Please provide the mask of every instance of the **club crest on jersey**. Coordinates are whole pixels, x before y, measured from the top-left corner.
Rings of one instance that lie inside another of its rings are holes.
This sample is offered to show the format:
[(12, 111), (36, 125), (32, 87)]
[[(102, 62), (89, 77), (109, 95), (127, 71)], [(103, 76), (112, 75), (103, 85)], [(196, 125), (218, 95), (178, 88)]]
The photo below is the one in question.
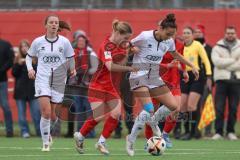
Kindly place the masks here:
[(41, 93), (41, 90), (39, 90), (41, 89), (37, 90), (38, 95), (42, 94)]
[(166, 46), (162, 45), (159, 46), (160, 50), (163, 50), (161, 51), (166, 52), (167, 48)]
[(110, 51), (104, 51), (105, 60), (106, 59), (111, 59), (112, 58), (111, 53)]
[(63, 53), (63, 47), (59, 47), (59, 52), (62, 53)]

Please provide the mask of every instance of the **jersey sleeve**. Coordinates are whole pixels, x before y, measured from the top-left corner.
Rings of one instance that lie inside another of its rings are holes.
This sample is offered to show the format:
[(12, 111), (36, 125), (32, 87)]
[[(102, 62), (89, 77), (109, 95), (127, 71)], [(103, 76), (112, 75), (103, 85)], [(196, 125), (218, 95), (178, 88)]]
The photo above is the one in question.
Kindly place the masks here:
[(140, 47), (143, 43), (144, 44), (145, 39), (144, 34), (142, 31), (138, 36), (131, 40), (131, 44), (134, 46)]
[(66, 40), (64, 49), (64, 53), (66, 58), (70, 58), (74, 56), (75, 54), (72, 46), (69, 40)]
[(33, 56), (37, 57), (37, 43), (36, 38), (32, 43), (28, 51), (27, 50), (27, 55), (31, 57), (35, 57)]
[(171, 52), (171, 53), (176, 51), (176, 48), (175, 43), (173, 39), (170, 39), (169, 42), (169, 47), (168, 51)]
[[(183, 57), (184, 49), (184, 45), (176, 40), (175, 43), (176, 49)], [(187, 69), (186, 68), (186, 65), (184, 63), (180, 62), (182, 69), (183, 70)]]
[(199, 48), (198, 46), (199, 50), (199, 54), (202, 60), (202, 61), (204, 64), (206, 72), (206, 75), (212, 75), (211, 67), (210, 62), (208, 58), (207, 54), (203, 46), (199, 43)]

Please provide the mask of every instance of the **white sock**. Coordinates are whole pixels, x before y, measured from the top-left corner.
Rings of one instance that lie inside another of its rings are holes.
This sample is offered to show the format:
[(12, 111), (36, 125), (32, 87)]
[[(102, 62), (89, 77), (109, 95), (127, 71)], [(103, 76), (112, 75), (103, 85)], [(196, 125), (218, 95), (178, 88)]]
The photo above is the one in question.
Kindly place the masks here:
[(152, 118), (153, 121), (157, 122), (161, 121), (161, 122), (165, 120), (165, 118), (172, 112), (164, 105), (162, 105), (162, 106), (158, 108), (158, 109), (154, 114)]
[(128, 140), (133, 143), (137, 140), (136, 139), (140, 132), (143, 128), (146, 122), (150, 120), (151, 118), (151, 117), (150, 113), (144, 110), (142, 110), (140, 114), (136, 117), (132, 130), (129, 136), (128, 135)]
[(147, 122), (147, 123), (151, 128), (153, 132), (154, 135), (160, 137), (161, 137), (162, 134), (160, 129), (158, 125), (158, 122), (156, 122), (153, 120), (149, 121), (151, 122)]
[(105, 143), (106, 139), (106, 138), (102, 136), (104, 135), (101, 135), (98, 141), (98, 143)]
[(79, 132), (79, 137), (80, 141), (84, 141), (85, 137), (80, 133), (82, 132)]
[(50, 125), (51, 123), (50, 128), (50, 132), (52, 132), (53, 131), (55, 127), (58, 122), (59, 118), (58, 120), (58, 116), (55, 120), (51, 120), (51, 121)]
[(41, 116), (40, 124), (40, 128), (42, 140), (44, 145), (49, 145), (50, 128), (50, 119), (46, 119), (42, 117)]

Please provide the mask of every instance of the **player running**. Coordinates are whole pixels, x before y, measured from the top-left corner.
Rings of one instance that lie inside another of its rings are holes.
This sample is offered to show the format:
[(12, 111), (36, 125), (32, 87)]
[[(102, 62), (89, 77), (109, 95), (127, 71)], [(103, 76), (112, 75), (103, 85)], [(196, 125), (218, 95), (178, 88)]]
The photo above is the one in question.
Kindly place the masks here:
[[(140, 101), (143, 107), (143, 109), (140, 114), (136, 117), (135, 122), (131, 134), (126, 137), (126, 150), (129, 156), (134, 156), (134, 149), (133, 145), (136, 140), (137, 136), (145, 124), (147, 123), (152, 127), (153, 131), (156, 136), (160, 136), (161, 134), (157, 124), (158, 121), (171, 112), (171, 116), (174, 117), (178, 114), (179, 110), (178, 104), (175, 98), (172, 94), (159, 75), (159, 66), (165, 53), (168, 51), (171, 53), (174, 58), (187, 65), (193, 68), (192, 70), (197, 80), (199, 75), (198, 71), (193, 64), (186, 60), (177, 52), (175, 48), (175, 44), (173, 38), (172, 38), (176, 31), (177, 26), (175, 22), (175, 14), (168, 14), (164, 20), (160, 23), (157, 30), (144, 31), (134, 39), (132, 41), (133, 45), (139, 48), (139, 52), (134, 54), (133, 62), (132, 66), (141, 68), (139, 69), (141, 70), (135, 73), (132, 72), (129, 79), (130, 81), (131, 88)], [(168, 107), (160, 107), (153, 116), (154, 110), (153, 104), (151, 98), (155, 98), (155, 99), (163, 104)]]
[[(51, 140), (50, 129), (50, 119), (56, 119), (55, 110), (56, 106), (62, 102), (64, 94), (65, 85), (66, 83), (67, 73), (70, 69), (70, 75), (73, 76), (76, 74), (75, 68), (74, 55), (74, 51), (68, 39), (57, 33), (63, 29), (71, 30), (69, 26), (65, 21), (60, 21), (58, 15), (48, 15), (45, 20), (46, 35), (41, 36), (35, 39), (32, 43), (27, 55), (26, 59), (26, 63), (28, 70), (28, 74), (30, 79), (35, 79), (35, 95), (38, 99), (40, 104), (41, 114), (40, 127), (42, 140), (43, 144), (42, 151), (50, 151)], [(32, 66), (32, 58), (37, 56), (38, 60), (37, 72), (36, 74)]]
[(83, 144), (85, 137), (102, 119), (106, 117), (104, 110), (109, 112), (108, 117), (107, 117), (100, 137), (98, 141), (95, 146), (102, 154), (107, 155), (109, 154), (109, 152), (105, 145), (106, 139), (110, 137), (111, 133), (114, 131), (117, 126), (121, 112), (121, 99), (119, 95), (119, 89), (121, 77), (121, 73), (118, 72), (125, 72), (127, 71), (134, 72), (138, 70), (134, 67), (126, 66), (125, 63), (127, 59), (128, 53), (126, 46), (128, 46), (128, 43), (126, 43), (132, 35), (132, 30), (130, 25), (126, 22), (122, 21), (114, 20), (112, 24), (113, 30), (111, 36), (106, 37), (101, 45), (99, 50), (97, 56), (100, 62), (98, 69), (90, 83), (89, 87), (89, 91), (88, 95), (90, 104), (93, 111), (93, 116), (88, 118), (83, 125), (79, 132), (75, 132), (74, 137), (76, 144), (76, 149), (80, 154), (84, 153)]

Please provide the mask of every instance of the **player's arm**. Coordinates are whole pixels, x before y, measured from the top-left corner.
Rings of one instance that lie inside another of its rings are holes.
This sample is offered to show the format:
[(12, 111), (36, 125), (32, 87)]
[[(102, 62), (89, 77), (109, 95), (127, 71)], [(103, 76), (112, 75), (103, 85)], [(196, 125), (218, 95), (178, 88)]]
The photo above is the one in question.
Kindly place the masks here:
[(129, 53), (130, 54), (136, 54), (140, 52), (140, 46), (144, 45), (145, 41), (145, 39), (144, 32), (141, 32), (138, 36), (131, 40), (130, 44)]
[(117, 64), (112, 61), (112, 55), (111, 51), (107, 51), (105, 50), (104, 49), (103, 54), (101, 59), (102, 61), (109, 71), (118, 72), (128, 72), (126, 71), (135, 72), (139, 70), (139, 69), (129, 66)]
[(70, 77), (72, 77), (76, 75), (75, 63), (75, 59), (74, 56), (75, 54), (71, 44), (69, 40), (66, 40), (65, 42), (64, 53), (67, 60), (68, 65), (69, 63)]
[(88, 69), (88, 73), (89, 75), (93, 75), (97, 70), (98, 69), (99, 61), (95, 52), (93, 51), (91, 51), (90, 56), (89, 63), (90, 61), (90, 68)]
[(202, 62), (203, 62), (205, 67), (206, 73), (207, 76), (211, 77), (212, 73), (210, 62), (208, 58), (207, 54), (203, 46), (200, 44), (199, 47), (199, 53), (201, 60), (202, 58)]
[(122, 65), (116, 64), (111, 61), (107, 61), (106, 63), (105, 61), (105, 65), (109, 71), (118, 72), (128, 72), (126, 71), (135, 72), (139, 70), (139, 69), (129, 66)]
[(35, 70), (33, 69), (32, 62), (32, 56), (31, 56), (28, 54), (27, 53), (26, 60), (26, 64), (28, 72), (28, 75), (30, 79), (35, 79)]
[(192, 69), (193, 74), (195, 75), (195, 79), (198, 79), (199, 77), (199, 72), (197, 68), (189, 61), (182, 56), (181, 54), (176, 51), (173, 51), (171, 52), (173, 57), (183, 63), (191, 67)]
[(31, 45), (28, 51), (27, 50), (26, 63), (27, 68), (28, 72), (28, 75), (30, 79), (35, 79), (35, 70), (34, 70), (32, 65), (33, 61), (33, 57), (37, 57), (37, 40), (34, 40)]

